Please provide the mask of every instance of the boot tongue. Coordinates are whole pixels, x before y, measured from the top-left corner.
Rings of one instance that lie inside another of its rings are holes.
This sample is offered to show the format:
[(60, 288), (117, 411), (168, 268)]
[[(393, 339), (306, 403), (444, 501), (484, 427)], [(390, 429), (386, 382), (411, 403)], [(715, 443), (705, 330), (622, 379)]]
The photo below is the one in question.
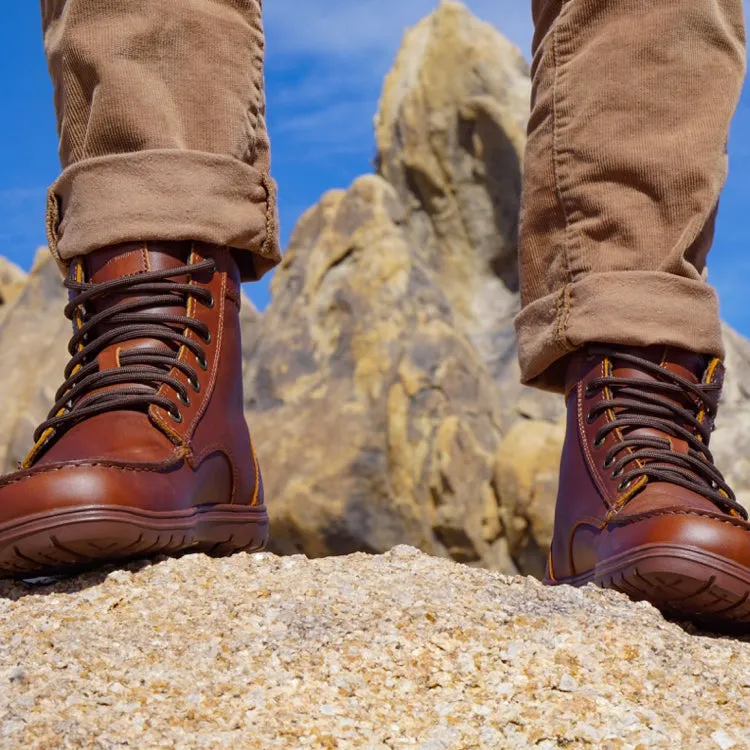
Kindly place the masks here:
[[(190, 250), (189, 243), (128, 243), (103, 249), (84, 257), (84, 273), (87, 280), (94, 283), (100, 283), (148, 272), (181, 267), (187, 263)], [(181, 280), (175, 277), (174, 281), (185, 281), (184, 276)]]
[[(187, 264), (190, 252), (190, 243), (141, 243), (124, 244), (103, 249), (86, 256), (82, 260), (84, 277), (88, 282), (97, 284), (129, 277), (136, 277), (150, 272), (182, 267)], [(100, 371), (121, 367), (121, 354), (132, 350), (155, 349), (163, 350), (170, 346), (161, 339), (140, 337), (114, 343), (101, 350), (97, 357)], [(147, 299), (152, 294), (148, 292), (141, 294), (136, 290), (116, 291), (96, 297), (87, 304), (87, 311), (90, 316), (119, 305), (124, 302)], [(174, 305), (146, 306), (138, 308), (137, 312), (148, 315), (157, 326), (166, 315), (185, 315), (184, 301), (176, 297)], [(122, 325), (115, 320), (106, 320), (89, 333), (90, 340)], [(168, 278), (178, 283), (187, 283), (187, 277), (183, 275)], [(178, 333), (177, 328), (170, 326)]]
[[(701, 383), (708, 364), (708, 357), (674, 347), (661, 345), (644, 348), (620, 348), (621, 352), (635, 356), (653, 363), (693, 384)], [(617, 378), (626, 378), (648, 382), (653, 382), (667, 379), (618, 357), (615, 353), (612, 358), (612, 375)], [(640, 427), (625, 430), (629, 438), (640, 435), (662, 438), (669, 440), (672, 450), (686, 455), (689, 451), (689, 444), (684, 440), (652, 427)], [(703, 408), (702, 402), (690, 392), (686, 390), (680, 397), (674, 397), (648, 389), (654, 395), (697, 413)], [(680, 425), (693, 431), (689, 423)], [(624, 411), (615, 408), (616, 413)]]
[[(701, 383), (708, 364), (706, 356), (697, 354), (674, 347), (657, 345), (645, 348), (623, 347), (618, 351), (647, 360), (677, 375), (694, 384)], [(639, 368), (633, 364), (620, 359), (615, 355), (612, 359), (613, 370), (612, 374), (616, 377), (625, 377), (648, 381), (654, 381), (659, 379), (656, 375)]]

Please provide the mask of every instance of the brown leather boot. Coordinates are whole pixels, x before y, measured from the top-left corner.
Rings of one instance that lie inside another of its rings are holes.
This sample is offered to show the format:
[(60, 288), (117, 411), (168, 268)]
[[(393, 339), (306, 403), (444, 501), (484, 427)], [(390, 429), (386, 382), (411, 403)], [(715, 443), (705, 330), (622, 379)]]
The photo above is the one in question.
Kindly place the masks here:
[(593, 346), (571, 358), (567, 381), (567, 432), (562, 459), (553, 543), (549, 559), (547, 583), (581, 586), (591, 582), (649, 601), (666, 612), (716, 626), (750, 622), (750, 527), (745, 513), (715, 465), (708, 447), (725, 371), (719, 361), (670, 347), (628, 348)]
[(140, 243), (107, 248), (72, 262), (66, 285), (72, 293), (64, 314), (74, 322), (74, 334), (69, 346), (72, 357), (48, 420), (36, 430), (37, 443), (19, 471), (0, 480), (0, 574), (26, 576), (71, 569), (117, 559), (192, 551), (227, 554), (240, 549), (259, 549), (266, 543), (268, 523), (260, 474), (243, 414), (239, 310), (240, 276), (229, 249), (198, 243)]

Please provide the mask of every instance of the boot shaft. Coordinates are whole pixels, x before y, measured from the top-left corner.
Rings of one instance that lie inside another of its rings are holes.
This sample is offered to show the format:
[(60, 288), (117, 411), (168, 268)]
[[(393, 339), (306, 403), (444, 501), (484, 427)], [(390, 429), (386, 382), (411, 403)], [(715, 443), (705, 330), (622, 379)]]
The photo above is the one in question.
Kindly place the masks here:
[[(44, 427), (26, 466), (72, 460), (93, 450), (100, 459), (129, 461), (165, 461), (177, 451), (189, 461), (200, 462), (212, 450), (225, 454), (233, 465), (231, 471), (238, 483), (237, 496), (250, 494), (255, 461), (243, 412), (240, 310), (241, 292), (239, 272), (229, 249), (206, 244), (186, 243), (134, 243), (105, 249), (72, 261), (68, 277), (71, 301), (66, 312), (73, 321), (72, 364), (66, 369), (66, 383), (60, 390), (51, 418), (60, 420)], [(79, 388), (86, 376), (91, 387)], [(86, 417), (84, 411), (93, 407), (93, 413)]]

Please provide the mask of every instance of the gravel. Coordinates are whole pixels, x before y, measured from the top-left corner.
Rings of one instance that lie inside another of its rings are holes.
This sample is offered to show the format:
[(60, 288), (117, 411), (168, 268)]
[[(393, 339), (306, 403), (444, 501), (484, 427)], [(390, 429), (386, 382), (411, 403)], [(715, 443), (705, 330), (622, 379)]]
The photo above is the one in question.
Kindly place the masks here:
[(0, 582), (0, 748), (419, 748), (429, 750), (460, 748), (592, 747), (601, 748), (745, 748), (750, 746), (750, 642), (698, 633), (669, 622), (647, 604), (633, 604), (619, 594), (592, 589), (546, 588), (532, 578), (510, 577), (433, 558), (406, 546), (387, 554), (320, 559), (242, 554), (219, 560), (197, 555), (95, 573), (46, 584)]

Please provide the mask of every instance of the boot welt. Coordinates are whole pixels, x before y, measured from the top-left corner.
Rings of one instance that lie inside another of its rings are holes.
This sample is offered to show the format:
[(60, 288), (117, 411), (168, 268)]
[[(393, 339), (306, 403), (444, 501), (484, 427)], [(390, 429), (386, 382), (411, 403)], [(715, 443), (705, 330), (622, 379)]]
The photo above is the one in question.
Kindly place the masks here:
[(577, 587), (592, 583), (603, 588), (619, 591), (636, 600), (647, 600), (666, 614), (681, 619), (687, 619), (707, 628), (750, 631), (750, 570), (728, 559), (699, 548), (681, 545), (649, 544), (630, 549), (619, 555), (601, 561), (594, 570), (575, 576), (557, 580), (545, 579), (547, 585), (571, 585)]
[(107, 562), (192, 552), (223, 556), (239, 551), (256, 551), (264, 548), (268, 537), (269, 522), (265, 506), (229, 505), (208, 505), (180, 511), (155, 512), (117, 506), (98, 505), (53, 511), (26, 517), (0, 527), (0, 575), (8, 577), (23, 577), (75, 572)]

